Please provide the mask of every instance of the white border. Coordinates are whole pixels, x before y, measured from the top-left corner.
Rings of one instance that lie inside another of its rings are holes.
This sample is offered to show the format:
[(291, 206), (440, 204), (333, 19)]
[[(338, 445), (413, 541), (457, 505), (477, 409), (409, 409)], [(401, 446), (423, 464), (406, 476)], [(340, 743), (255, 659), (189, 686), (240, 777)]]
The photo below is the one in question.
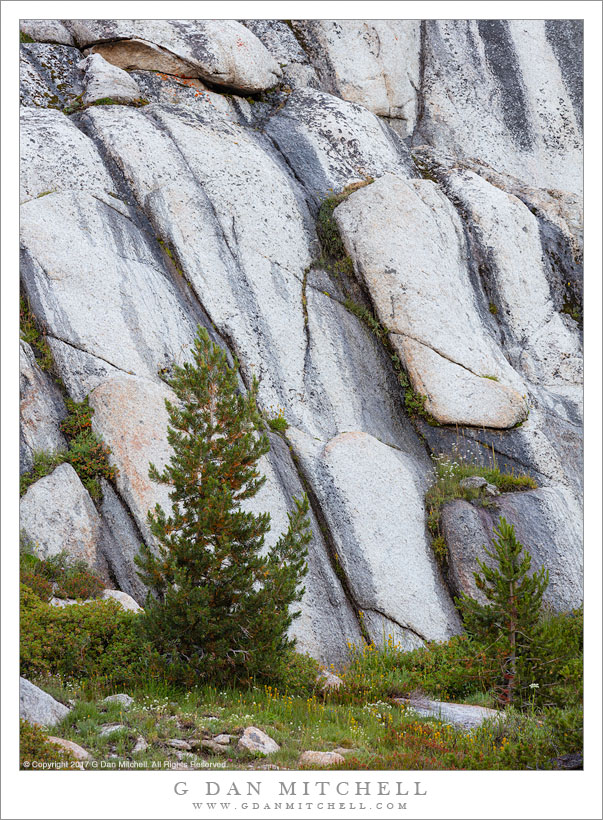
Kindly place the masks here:
[[(18, 19), (23, 18), (146, 17), (199, 18), (458, 19), (473, 18), (510, 19), (585, 19), (585, 200), (586, 208), (585, 339), (586, 345), (585, 436), (586, 672), (586, 707), (585, 770), (581, 772), (352, 772), (338, 779), (371, 781), (390, 780), (420, 781), (428, 796), (407, 798), (407, 812), (391, 813), (335, 810), (322, 815), (304, 810), (287, 816), (466, 818), (542, 818), (548, 820), (601, 818), (600, 785), (601, 757), (601, 524), (599, 514), (601, 506), (601, 203), (601, 4), (595, 0), (584, 2), (374, 2), (219, 2), (166, 2), (133, 0), (96, 2), (17, 2), (2, 2), (2, 311), (2, 544), (2, 640), (3, 676), (2, 703), (2, 818), (132, 818), (278, 816), (274, 813), (218, 811), (208, 814), (190, 809), (190, 801), (173, 793), (174, 782), (185, 781), (196, 794), (207, 780), (243, 783), (248, 779), (263, 780), (265, 795), (287, 772), (135, 772), (35, 773), (18, 771), (18, 726), (16, 706), (18, 694), (17, 578), (18, 506), (18, 364), (18, 265), (16, 193), (18, 189)], [(336, 773), (311, 772), (298, 779), (337, 781)]]

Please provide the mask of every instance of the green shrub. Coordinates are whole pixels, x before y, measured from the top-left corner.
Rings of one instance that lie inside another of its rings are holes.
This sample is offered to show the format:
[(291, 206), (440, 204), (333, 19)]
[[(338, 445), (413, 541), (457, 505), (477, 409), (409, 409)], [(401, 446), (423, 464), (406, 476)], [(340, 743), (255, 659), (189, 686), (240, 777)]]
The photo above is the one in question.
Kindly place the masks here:
[(68, 460), (68, 455), (66, 451), (46, 452), (40, 451), (33, 454), (33, 465), (30, 471), (23, 473), (20, 477), (20, 496), (24, 495), (31, 485), (41, 478), (53, 472), (56, 467)]
[(48, 579), (32, 570), (25, 570), (20, 572), (20, 582), (31, 590), (41, 600), (47, 602), (53, 597), (53, 584)]
[(317, 234), (321, 245), (322, 255), (314, 264), (315, 267), (321, 267), (336, 273), (353, 274), (353, 263), (346, 251), (337, 225), (333, 215), (335, 208), (344, 201), (355, 191), (373, 182), (371, 178), (348, 185), (341, 193), (325, 198), (319, 208), (316, 224)]
[(61, 608), (44, 603), (26, 587), (22, 587), (20, 619), (21, 631), (21, 674), (29, 679), (52, 675), (82, 679), (93, 678), (102, 679), (115, 685), (129, 685), (147, 675), (149, 656), (138, 628), (138, 615), (123, 609), (113, 600), (71, 605)]
[[(33, 313), (28, 300), (26, 296), (20, 296), (20, 338), (29, 344), (32, 348), (38, 364), (43, 371), (50, 371), (53, 366), (53, 359), (51, 351), (45, 337), (40, 333)], [(30, 38), (27, 42), (33, 42)]]
[(86, 567), (80, 569), (73, 567), (68, 570), (60, 581), (55, 595), (60, 598), (81, 599), (92, 599), (98, 597), (105, 587), (100, 578)]
[(289, 425), (285, 417), (283, 408), (279, 408), (277, 413), (267, 418), (267, 423), (270, 429), (276, 432), (283, 432), (288, 429)]
[(83, 599), (97, 597), (104, 588), (104, 584), (98, 576), (92, 571), (84, 560), (75, 560), (69, 557), (64, 551), (44, 559), (37, 557), (33, 552), (33, 545), (29, 544), (20, 551), (20, 580), (40, 597), (44, 601), (49, 601), (53, 593), (53, 584), (56, 585), (55, 593), (56, 597)]
[(49, 742), (48, 736), (40, 727), (31, 724), (20, 718), (20, 756), (20, 770), (32, 770), (32, 762), (50, 764), (58, 764), (57, 769), (62, 765), (68, 768), (76, 759), (72, 752), (68, 751), (57, 745)]
[(535, 705), (539, 707), (556, 706), (581, 705), (583, 696), (583, 608), (556, 614), (545, 611), (533, 631), (531, 649), (529, 656), (520, 660), (519, 673), (522, 684), (520, 693), (524, 706)]
[(282, 694), (297, 697), (310, 696), (315, 691), (317, 678), (320, 672), (320, 664), (313, 658), (307, 654), (290, 651), (283, 659), (279, 666), (278, 673), (273, 679), (274, 684)]

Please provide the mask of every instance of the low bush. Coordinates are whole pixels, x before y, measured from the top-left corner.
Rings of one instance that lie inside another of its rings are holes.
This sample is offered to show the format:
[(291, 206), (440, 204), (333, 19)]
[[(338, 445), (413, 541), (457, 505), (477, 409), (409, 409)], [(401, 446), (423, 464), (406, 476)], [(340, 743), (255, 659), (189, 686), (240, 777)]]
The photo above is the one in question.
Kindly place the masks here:
[(490, 692), (496, 682), (500, 660), (488, 654), (485, 647), (465, 635), (458, 635), (443, 643), (434, 643), (412, 651), (405, 651), (390, 637), (382, 648), (373, 644), (358, 646), (350, 645), (350, 662), (341, 674), (345, 685), (334, 697), (359, 702), (370, 699), (407, 696), (418, 690), (440, 700), (462, 700)]
[(88, 603), (60, 608), (44, 603), (27, 587), (22, 587), (20, 620), (21, 630), (21, 674), (31, 679), (54, 675), (76, 679), (92, 678), (116, 685), (129, 685), (145, 676), (148, 668), (149, 658), (138, 628), (136, 613), (125, 611), (113, 600)]
[(55, 744), (49, 742), (48, 737), (40, 727), (31, 724), (20, 718), (20, 769), (31, 770), (31, 762), (50, 764), (62, 764), (67, 767), (76, 760), (72, 753)]
[(296, 697), (302, 697), (310, 695), (315, 691), (317, 678), (320, 672), (320, 664), (309, 655), (291, 650), (282, 661), (277, 674), (273, 680), (273, 685), (285, 695), (290, 695)]
[(85, 561), (71, 559), (65, 551), (41, 560), (33, 551), (35, 545), (22, 543), (20, 557), (20, 582), (28, 587), (42, 600), (47, 602), (52, 597), (86, 599), (98, 597), (105, 587), (103, 582), (88, 566)]

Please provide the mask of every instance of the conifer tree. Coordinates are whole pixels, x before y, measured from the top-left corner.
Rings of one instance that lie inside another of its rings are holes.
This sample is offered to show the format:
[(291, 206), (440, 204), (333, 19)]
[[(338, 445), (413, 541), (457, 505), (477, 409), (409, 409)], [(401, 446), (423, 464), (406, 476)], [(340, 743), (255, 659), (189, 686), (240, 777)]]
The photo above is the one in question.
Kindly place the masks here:
[(295, 643), (286, 635), (293, 619), (300, 614), (291, 610), (291, 605), (300, 600), (305, 590), (299, 586), (306, 571), (307, 545), (311, 539), (307, 498), (294, 499), (295, 508), (289, 515), (289, 527), (267, 554), (263, 547), (270, 525), (270, 513), (255, 514), (241, 510), (241, 503), (254, 496), (266, 480), (258, 470), (257, 462), (269, 449), (269, 442), (256, 401), (258, 384), (255, 378), (246, 395), (238, 391), (238, 365), (229, 368), (224, 351), (210, 341), (207, 330), (200, 328), (194, 343), (194, 362), (174, 367), (169, 383), (179, 403), (165, 402), (169, 414), (168, 441), (173, 450), (170, 462), (161, 473), (151, 464), (148, 474), (152, 480), (170, 486), (171, 515), (158, 506), (147, 517), (158, 546), (151, 549), (144, 545), (137, 559), (140, 577), (150, 590), (142, 623), (168, 677), (188, 684), (209, 679), (218, 682), (237, 682), (278, 674), (279, 665)]
[(493, 532), (495, 536), (493, 550), (483, 547), (487, 555), (497, 563), (491, 568), (478, 559), (481, 573), (474, 572), (475, 585), (482, 591), (488, 603), (483, 604), (464, 594), (457, 601), (462, 613), (466, 629), (471, 634), (488, 642), (495, 648), (502, 650), (503, 662), (503, 684), (499, 700), (502, 704), (512, 702), (518, 679), (518, 660), (526, 656), (533, 638), (533, 631), (540, 618), (543, 594), (549, 583), (548, 571), (544, 567), (530, 576), (531, 558), (516, 538), (514, 528), (502, 516)]

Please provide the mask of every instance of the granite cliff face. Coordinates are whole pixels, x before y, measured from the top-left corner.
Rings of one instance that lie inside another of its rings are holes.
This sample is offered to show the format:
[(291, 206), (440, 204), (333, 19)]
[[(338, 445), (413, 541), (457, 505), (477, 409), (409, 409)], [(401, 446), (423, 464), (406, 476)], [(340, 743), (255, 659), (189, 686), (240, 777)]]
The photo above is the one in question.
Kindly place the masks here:
[[(262, 467), (269, 478), (252, 507), (271, 512), (274, 538), (283, 528), (292, 497), (307, 489), (311, 499), (313, 536), (302, 616), (294, 627), (301, 648), (326, 661), (342, 660), (347, 642), (393, 634), (409, 649), (427, 640), (444, 640), (461, 629), (451, 595), (469, 587), (473, 561), (499, 513), (513, 521), (536, 561), (551, 568), (550, 604), (558, 608), (577, 606), (582, 598), (581, 484), (582, 480), (581, 213), (582, 157), (581, 30), (579, 21), (267, 21), (29, 20), (21, 24), (30, 41), (21, 45), (21, 284), (69, 398), (90, 399), (94, 429), (110, 447), (118, 474), (95, 503), (69, 464), (33, 484), (23, 498), (21, 527), (45, 555), (65, 547), (95, 563), (113, 585), (143, 602), (144, 593), (132, 562), (141, 540), (150, 541), (145, 514), (158, 501), (167, 506), (166, 489), (149, 482), (148, 462), (161, 466), (169, 458), (162, 372), (186, 359), (198, 323), (240, 361), (243, 386), (256, 374), (264, 411), (281, 408), (290, 426), (282, 436), (271, 434), (272, 448)], [(443, 515), (451, 565), (445, 579), (429, 544), (424, 497), (433, 480), (432, 455), (443, 454), (485, 465), (494, 456), (501, 469), (531, 474), (540, 489), (501, 498), (497, 514), (457, 501)], [(27, 343), (21, 342), (22, 470), (30, 469), (34, 452), (63, 448), (64, 398)], [(334, 265), (319, 242), (317, 219), (321, 201), (346, 191), (332, 215), (348, 258)], [(432, 423), (408, 415), (398, 374), (404, 370)], [(361, 319), (365, 308), (389, 331), (388, 350)]]

